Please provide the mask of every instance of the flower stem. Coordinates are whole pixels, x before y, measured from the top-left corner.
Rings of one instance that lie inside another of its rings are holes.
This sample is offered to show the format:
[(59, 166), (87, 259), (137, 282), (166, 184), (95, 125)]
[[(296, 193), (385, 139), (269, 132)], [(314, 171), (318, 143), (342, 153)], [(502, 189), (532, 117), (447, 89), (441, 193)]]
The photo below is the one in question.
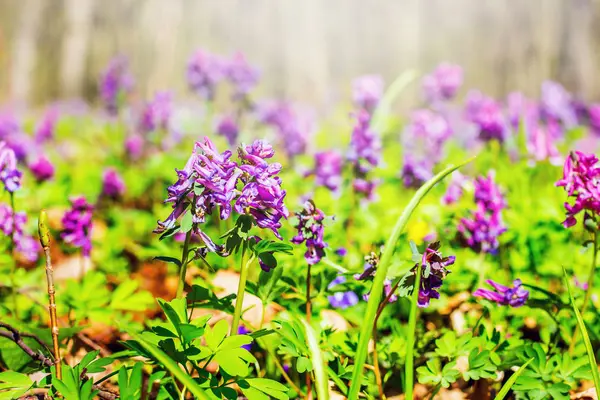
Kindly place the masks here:
[[(311, 266), (312, 265), (308, 264), (306, 282), (306, 320), (308, 324), (310, 324), (312, 311), (311, 296)], [(311, 399), (311, 375), (310, 371), (306, 371), (306, 380), (307, 394), (307, 398)]]
[(186, 234), (182, 252), (178, 286), (176, 294), (176, 298), (181, 298), (183, 294), (185, 283), (186, 274), (188, 261), (189, 245), (192, 231), (190, 229)]
[(246, 261), (246, 244), (242, 244), (242, 250), (241, 264), (240, 277), (238, 287), (232, 325), (231, 327), (230, 336), (236, 335), (240, 322), (243, 305), (243, 301), (248, 274), (250, 264), (254, 261), (254, 254)]
[(415, 337), (416, 321), (418, 309), (417, 307), (421, 278), (421, 264), (419, 263), (416, 269), (415, 282), (411, 299), (411, 305), (409, 317), (408, 327), (407, 348), (405, 366), (405, 382), (406, 386), (405, 395), (405, 399), (413, 399), (414, 373), (414, 357)]
[[(580, 311), (581, 315), (583, 316), (590, 299), (593, 288), (593, 285), (595, 276), (597, 260), (598, 250), (598, 234), (595, 230), (593, 234), (593, 239), (594, 245), (592, 262), (587, 282), (587, 288), (582, 307)], [(571, 343), (569, 349), (569, 351), (571, 354), (575, 346), (577, 335), (579, 330), (577, 324), (572, 337)]]
[(15, 256), (15, 242), (14, 235), (16, 228), (15, 212), (14, 203), (14, 193), (10, 192), (9, 194), (10, 198), (12, 225), (9, 247), (9, 254), (11, 255), (12, 261), (10, 275), (11, 289), (12, 301), (13, 299), (14, 316), (18, 318), (18, 301), (17, 297), (16, 276), (15, 278), (16, 272), (17, 262)]

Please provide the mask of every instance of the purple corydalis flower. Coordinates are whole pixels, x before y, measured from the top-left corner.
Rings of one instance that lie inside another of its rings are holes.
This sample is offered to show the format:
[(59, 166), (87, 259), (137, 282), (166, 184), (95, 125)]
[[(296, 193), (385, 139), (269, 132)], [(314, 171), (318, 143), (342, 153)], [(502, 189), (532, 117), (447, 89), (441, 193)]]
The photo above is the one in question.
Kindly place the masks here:
[(139, 125), (141, 133), (148, 133), (159, 130), (168, 131), (171, 118), (173, 111), (173, 105), (172, 94), (168, 92), (157, 92), (153, 99), (147, 102), (144, 106)]
[(298, 109), (293, 107), (290, 103), (283, 101), (276, 101), (274, 102), (264, 102), (258, 108), (258, 119), (265, 124), (274, 127), (281, 143), (285, 150), (287, 155), (291, 158), (305, 152), (314, 129), (313, 125), (314, 121), (311, 113), (305, 110), (302, 112)]
[(565, 127), (569, 128), (577, 124), (577, 117), (574, 109), (572, 105), (572, 96), (563, 86), (556, 82), (550, 81), (546, 81), (542, 83), (540, 105), (542, 117), (546, 119), (553, 119), (562, 123)]
[(341, 257), (345, 257), (346, 256), (348, 252), (346, 248), (342, 247), (335, 249), (335, 254)]
[(55, 108), (49, 108), (45, 114), (36, 127), (35, 132), (35, 139), (37, 143), (42, 143), (52, 139), (54, 135), (56, 127), (59, 117), (59, 111)]
[(37, 182), (43, 182), (52, 179), (54, 176), (55, 170), (53, 165), (46, 157), (42, 155), (37, 158), (36, 160), (29, 164), (29, 168), (35, 177)]
[(348, 158), (355, 166), (358, 171), (362, 173), (366, 173), (378, 166), (381, 155), (381, 141), (378, 135), (369, 127), (371, 115), (362, 109), (355, 114), (356, 120), (356, 124), (352, 133)]
[(4, 185), (5, 190), (12, 194), (19, 189), (21, 185), (22, 172), (17, 169), (17, 161), (15, 153), (11, 148), (9, 148), (5, 142), (0, 142), (0, 180)]
[(226, 66), (223, 60), (219, 57), (203, 50), (198, 50), (193, 55), (188, 62), (187, 71), (187, 80), (190, 88), (201, 97), (211, 101), (214, 97), (217, 84), (224, 79), (226, 72)]
[(245, 96), (258, 84), (260, 76), (259, 70), (248, 63), (243, 53), (239, 52), (236, 52), (226, 66), (226, 75), (228, 80), (234, 85), (235, 89), (234, 98), (241, 98)]
[(433, 72), (423, 78), (423, 91), (428, 102), (433, 103), (446, 100), (451, 100), (456, 94), (463, 82), (463, 72), (460, 66), (448, 63), (442, 63), (437, 66)]
[(471, 122), (476, 124), (479, 130), (479, 140), (486, 141), (497, 140), (502, 143), (506, 137), (506, 126), (501, 106), (493, 98), (484, 98), (478, 107)]
[(600, 134), (600, 103), (589, 105), (588, 110), (589, 124), (592, 129), (596, 134)]
[[(428, 306), (431, 299), (439, 299), (440, 296), (438, 290), (442, 285), (445, 278), (450, 271), (446, 268), (455, 263), (455, 256), (443, 257), (439, 250), (440, 246), (440, 242), (436, 242), (429, 245), (423, 253), (421, 263), (421, 276), (418, 300), (418, 306), (422, 308)], [(416, 271), (416, 265), (413, 271)]]
[(495, 302), (500, 305), (509, 305), (512, 307), (520, 307), (524, 305), (528, 299), (530, 292), (522, 288), (522, 284), (520, 279), (513, 280), (513, 287), (507, 287), (491, 280), (487, 280), (486, 283), (493, 287), (494, 290), (479, 288), (473, 294), (473, 296), (482, 297), (488, 300)]
[(598, 158), (593, 154), (586, 154), (582, 152), (576, 151), (569, 154), (565, 161), (563, 171), (563, 179), (556, 182), (556, 186), (564, 187), (569, 197), (573, 197), (575, 201), (572, 206), (566, 201), (564, 205), (567, 212), (567, 217), (563, 224), (566, 228), (574, 226), (577, 222), (575, 216), (582, 211), (586, 211), (586, 216), (590, 212), (593, 216), (600, 214), (600, 167), (597, 166)]
[(126, 154), (130, 159), (135, 160), (139, 159), (143, 155), (145, 140), (140, 134), (134, 134), (126, 138), (124, 145), (125, 150)]
[[(376, 253), (372, 252), (369, 255), (365, 256), (365, 262), (363, 267), (364, 269), (362, 273), (354, 275), (354, 279), (361, 281), (366, 280), (371, 280), (374, 278), (379, 262), (379, 257)], [(397, 301), (397, 297), (396, 294), (392, 293), (392, 282), (387, 279), (384, 282), (384, 289), (383, 298), (387, 298), (389, 295), (389, 302), (391, 303)], [(368, 301), (370, 294), (370, 292), (363, 295), (363, 300)]]
[(7, 204), (0, 204), (0, 229), (5, 235), (14, 239), (15, 250), (28, 262), (33, 262), (37, 261), (40, 248), (39, 242), (25, 232), (25, 226), (27, 222), (27, 215), (23, 212), (15, 212), (13, 217), (13, 210)]
[(231, 115), (225, 115), (220, 117), (216, 125), (215, 129), (218, 134), (226, 138), (230, 146), (236, 145), (239, 133), (239, 129), (238, 125), (236, 121)]
[(419, 188), (427, 181), (433, 177), (433, 164), (431, 159), (425, 158), (418, 160), (408, 153), (404, 158), (404, 162), (401, 174), (404, 186), (408, 188)]
[[(251, 331), (244, 326), (242, 325), (241, 324), (238, 328), (237, 334), (240, 335), (245, 335), (251, 333)], [(248, 343), (250, 344), (243, 345), (240, 347), (248, 351), (251, 351), (252, 345), (252, 343)]]
[(475, 179), (474, 186), (475, 189), (474, 194), (474, 199), (476, 203), (481, 203), (486, 210), (494, 211), (498, 211), (506, 208), (507, 204), (501, 189), (495, 182), (495, 171), (490, 171), (486, 177), (480, 176)]
[[(358, 304), (359, 300), (358, 296), (355, 292), (351, 291), (338, 291), (328, 296), (328, 300), (331, 306), (335, 308), (345, 309)], [(342, 284), (346, 282), (346, 278), (343, 276), (338, 276), (329, 284), (327, 288), (331, 290), (336, 286)]]
[(295, 214), (299, 221), (295, 227), (298, 233), (291, 240), (292, 243), (297, 244), (305, 243), (307, 249), (305, 253), (305, 259), (309, 265), (313, 265), (319, 262), (325, 255), (325, 249), (328, 245), (323, 241), (324, 229), (323, 223), (325, 219), (325, 215), (321, 210), (317, 208), (312, 200), (308, 200), (301, 211)]
[(562, 161), (562, 157), (556, 146), (556, 140), (559, 134), (555, 132), (560, 132), (560, 127), (556, 122), (551, 121), (550, 120), (546, 126), (532, 126), (527, 131), (527, 141), (526, 145), (528, 152), (534, 161), (541, 161), (548, 160), (553, 165), (559, 165)]
[(65, 242), (77, 248), (81, 248), (83, 256), (89, 256), (91, 252), (92, 246), (91, 239), (93, 206), (82, 196), (70, 198), (71, 207), (64, 215), (62, 219), (63, 229), (61, 236)]
[(103, 175), (102, 186), (102, 195), (111, 198), (118, 198), (122, 196), (125, 192), (126, 188), (123, 179), (117, 171), (113, 168), (109, 168), (104, 171)]
[(442, 204), (447, 205), (453, 204), (459, 201), (463, 194), (466, 183), (466, 179), (460, 172), (456, 171), (452, 173), (450, 182), (444, 195), (442, 198)]
[(315, 182), (316, 186), (322, 186), (334, 192), (338, 191), (342, 182), (342, 170), (344, 161), (342, 155), (335, 151), (325, 151), (323, 152), (319, 152), (315, 154), (315, 162), (314, 169), (306, 175), (315, 175)]
[(118, 111), (124, 96), (131, 92), (133, 88), (133, 78), (130, 73), (127, 58), (120, 56), (112, 59), (100, 78), (99, 89), (100, 93), (100, 97), (105, 108), (111, 115), (116, 115)]
[(374, 110), (381, 99), (383, 95), (384, 87), (384, 83), (382, 77), (378, 75), (365, 75), (354, 79), (352, 86), (352, 95), (355, 106), (370, 112), (374, 111)]

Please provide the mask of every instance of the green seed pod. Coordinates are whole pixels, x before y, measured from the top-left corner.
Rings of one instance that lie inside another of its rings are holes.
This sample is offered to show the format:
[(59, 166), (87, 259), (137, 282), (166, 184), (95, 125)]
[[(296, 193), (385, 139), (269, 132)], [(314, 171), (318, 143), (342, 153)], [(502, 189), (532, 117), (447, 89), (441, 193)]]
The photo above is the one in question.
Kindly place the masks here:
[(38, 226), (38, 230), (40, 242), (43, 247), (49, 247), (50, 243), (50, 232), (48, 226), (48, 219), (47, 214), (45, 210), (41, 210), (39, 218)]

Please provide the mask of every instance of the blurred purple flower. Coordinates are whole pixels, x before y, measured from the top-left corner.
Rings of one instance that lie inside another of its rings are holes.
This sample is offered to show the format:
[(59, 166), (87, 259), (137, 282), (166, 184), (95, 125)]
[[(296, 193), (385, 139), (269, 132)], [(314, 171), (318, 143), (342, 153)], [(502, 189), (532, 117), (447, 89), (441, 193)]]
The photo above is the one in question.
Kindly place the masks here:
[(600, 167), (597, 166), (598, 158), (593, 154), (586, 154), (582, 152), (576, 151), (569, 154), (565, 161), (563, 171), (563, 179), (556, 182), (556, 186), (564, 187), (569, 197), (573, 197), (575, 201), (572, 206), (566, 201), (564, 205), (567, 212), (567, 217), (563, 224), (566, 228), (574, 226), (577, 222), (575, 216), (582, 211), (590, 213), (594, 216), (600, 214)]
[(506, 138), (506, 126), (502, 110), (499, 104), (491, 98), (484, 98), (477, 108), (473, 117), (472, 122), (478, 127), (480, 140), (485, 141), (497, 140), (502, 143)]
[(53, 164), (45, 156), (41, 155), (34, 161), (29, 164), (29, 168), (35, 177), (38, 182), (43, 182), (52, 179), (54, 176), (55, 170)]
[(527, 131), (527, 140), (526, 145), (528, 152), (534, 161), (542, 161), (547, 160), (554, 165), (559, 165), (562, 161), (562, 157), (556, 146), (556, 140), (559, 134), (554, 132), (560, 132), (561, 128), (556, 122), (549, 121), (546, 126), (541, 126), (535, 125), (530, 127)]
[(83, 256), (89, 256), (92, 248), (91, 237), (92, 225), (92, 218), (93, 206), (82, 196), (70, 198), (71, 207), (63, 216), (62, 221), (63, 229), (61, 236), (65, 243), (77, 248), (81, 248)]
[(495, 182), (495, 175), (494, 171), (490, 171), (487, 177), (480, 176), (475, 179), (474, 186), (475, 189), (474, 194), (475, 203), (482, 204), (486, 210), (497, 211), (504, 209), (507, 206), (506, 201), (500, 187)]
[(10, 206), (0, 203), (0, 230), (8, 237), (12, 236), (14, 240), (15, 249), (26, 261), (31, 262), (37, 261), (40, 248), (39, 242), (32, 236), (27, 234), (24, 229), (27, 222), (27, 215), (23, 212), (15, 212), (13, 220), (13, 211)]
[(133, 134), (126, 138), (124, 144), (125, 150), (127, 155), (130, 159), (135, 160), (139, 159), (143, 153), (144, 148), (145, 140), (141, 135), (137, 134)]
[(187, 79), (189, 87), (197, 94), (201, 97), (208, 100), (213, 100), (217, 84), (225, 78), (226, 70), (226, 63), (219, 57), (203, 50), (198, 50), (193, 55), (188, 62), (187, 71)]
[(226, 74), (229, 81), (234, 85), (235, 89), (234, 98), (241, 98), (245, 96), (256, 86), (259, 81), (260, 75), (259, 70), (248, 63), (243, 53), (239, 52), (236, 52), (226, 66)]
[(277, 101), (273, 102), (264, 102), (259, 105), (257, 113), (260, 121), (265, 124), (274, 127), (281, 143), (285, 150), (288, 157), (292, 158), (306, 151), (309, 141), (313, 131), (313, 119), (308, 112), (300, 112), (294, 108), (291, 104), (283, 101)]
[(446, 191), (442, 199), (442, 204), (447, 205), (453, 204), (459, 201), (463, 194), (465, 183), (466, 185), (466, 179), (459, 171), (455, 171), (452, 175)]
[(423, 78), (423, 90), (427, 101), (431, 103), (435, 103), (439, 101), (450, 100), (455, 96), (458, 90), (462, 86), (463, 80), (463, 71), (460, 66), (448, 63), (442, 63), (436, 67), (432, 73)]
[[(332, 308), (336, 308), (345, 309), (358, 304), (359, 299), (356, 293), (352, 291), (348, 291), (342, 292), (338, 291), (328, 296), (328, 300)], [(345, 282), (346, 282), (346, 278), (340, 275), (336, 278), (327, 286), (328, 290), (332, 290), (336, 286)]]
[[(238, 335), (245, 335), (251, 333), (251, 331), (244, 326), (243, 325), (239, 325), (237, 332)], [(252, 345), (252, 343), (248, 343), (250, 344), (243, 345), (240, 347), (248, 351), (251, 351)]]
[(113, 168), (109, 168), (104, 171), (103, 175), (102, 186), (102, 195), (111, 198), (115, 199), (120, 197), (124, 194), (126, 190), (125, 183), (119, 173)]
[(541, 92), (541, 105), (540, 103), (542, 117), (546, 119), (553, 119), (562, 123), (567, 128), (571, 128), (577, 124), (577, 117), (574, 109), (572, 105), (572, 96), (561, 84), (551, 81), (546, 81), (542, 83)]
[(134, 83), (133, 78), (129, 71), (128, 59), (122, 56), (119, 56), (112, 59), (109, 64), (100, 77), (99, 90), (101, 100), (105, 108), (110, 115), (114, 115), (118, 114), (119, 109), (126, 95), (132, 91)]
[[(455, 263), (455, 256), (443, 257), (439, 250), (440, 246), (440, 242), (436, 242), (429, 245), (423, 253), (421, 263), (421, 277), (418, 298), (418, 306), (422, 308), (428, 306), (431, 299), (439, 299), (440, 296), (438, 290), (442, 285), (444, 279), (450, 271), (446, 268)], [(416, 265), (412, 272), (416, 272)]]
[(216, 132), (220, 135), (226, 138), (230, 146), (236, 145), (239, 133), (239, 128), (236, 121), (232, 116), (228, 115), (224, 115), (220, 117), (216, 125)]
[(152, 100), (148, 101), (144, 106), (139, 124), (140, 130), (143, 133), (148, 133), (161, 130), (166, 132), (170, 130), (170, 122), (173, 111), (173, 103), (172, 94), (168, 92), (157, 92)]
[(335, 151), (331, 150), (316, 153), (314, 161), (314, 169), (305, 175), (315, 175), (315, 182), (316, 186), (323, 186), (334, 192), (338, 191), (342, 182), (342, 170), (344, 161), (342, 155)]
[(346, 248), (342, 247), (335, 249), (335, 254), (341, 257), (345, 257), (346, 256), (348, 252)]
[(325, 219), (325, 215), (321, 210), (317, 208), (312, 200), (308, 200), (301, 211), (295, 214), (298, 219), (298, 223), (294, 226), (297, 230), (297, 234), (291, 240), (292, 243), (297, 244), (305, 243), (307, 249), (305, 253), (305, 259), (309, 265), (313, 265), (319, 262), (325, 255), (325, 249), (328, 245), (323, 241), (324, 229), (323, 223)]
[(57, 123), (59, 119), (59, 113), (56, 108), (52, 107), (47, 110), (43, 117), (39, 122), (35, 130), (35, 140), (37, 143), (41, 143), (45, 142), (54, 138), (55, 131)]
[(433, 161), (428, 158), (416, 159), (410, 154), (406, 154), (404, 158), (404, 162), (401, 174), (404, 186), (408, 188), (418, 188), (424, 184), (425, 182), (433, 177)]
[(594, 133), (599, 134), (600, 134), (600, 103), (595, 103), (597, 104), (591, 104), (588, 108), (588, 114), (590, 127), (591, 127)]
[(381, 154), (381, 140), (377, 133), (370, 128), (370, 114), (364, 110), (359, 110), (356, 114), (356, 124), (353, 130), (351, 138), (350, 147), (347, 157), (353, 166), (354, 177), (353, 184), (354, 191), (366, 199), (371, 201), (374, 197), (374, 190), (379, 182), (368, 176), (371, 171), (379, 165)]
[(13, 193), (20, 188), (22, 173), (17, 168), (17, 160), (14, 151), (7, 146), (5, 142), (0, 142), (0, 180), (4, 185), (5, 190), (11, 193)]
[(490, 280), (485, 281), (495, 289), (493, 290), (480, 288), (473, 292), (473, 296), (482, 297), (486, 299), (497, 303), (500, 305), (509, 305), (512, 307), (520, 307), (524, 305), (528, 299), (530, 292), (522, 288), (522, 284), (520, 279), (513, 280), (513, 287), (510, 288)]
[(365, 110), (372, 113), (383, 96), (384, 88), (384, 83), (382, 77), (378, 75), (365, 75), (354, 79), (353, 84), (352, 82), (353, 101), (356, 107)]

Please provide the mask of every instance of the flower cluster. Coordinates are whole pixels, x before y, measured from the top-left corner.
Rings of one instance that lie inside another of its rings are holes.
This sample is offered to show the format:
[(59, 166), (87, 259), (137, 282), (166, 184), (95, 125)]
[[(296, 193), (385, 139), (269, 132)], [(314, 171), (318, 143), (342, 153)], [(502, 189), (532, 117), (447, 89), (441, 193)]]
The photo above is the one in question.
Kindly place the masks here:
[(150, 133), (158, 130), (169, 131), (171, 118), (173, 111), (173, 102), (171, 93), (167, 92), (157, 92), (153, 99), (145, 104), (142, 112), (139, 124), (139, 128), (142, 133)]
[(470, 217), (461, 219), (457, 229), (459, 233), (461, 241), (467, 246), (477, 252), (495, 253), (499, 246), (498, 237), (507, 230), (502, 219), (502, 211), (507, 205), (504, 197), (499, 187), (494, 180), (494, 174), (490, 172), (487, 178), (483, 177), (478, 177), (475, 182), (475, 188), (474, 199), (476, 203), (476, 210), (471, 213)]
[(441, 101), (451, 100), (456, 94), (463, 82), (463, 72), (460, 66), (447, 63), (439, 64), (434, 71), (423, 79), (423, 90), (426, 100), (431, 103), (435, 103)]
[(109, 168), (104, 171), (103, 175), (102, 184), (102, 190), (101, 195), (110, 198), (118, 198), (122, 196), (125, 192), (126, 188), (123, 179), (116, 170), (112, 168)]
[(14, 114), (10, 113), (0, 113), (0, 141), (6, 142), (5, 145), (13, 151), (17, 161), (25, 161), (29, 151), (35, 146), (30, 136), (27, 135), (23, 130), (18, 120)]
[(452, 134), (452, 129), (446, 118), (442, 115), (433, 111), (426, 109), (421, 109), (412, 113), (411, 118), (411, 122), (404, 131), (402, 137), (402, 141), (405, 154), (402, 175), (405, 187), (418, 187), (433, 176), (433, 170), (434, 166), (443, 156), (443, 145), (449, 139)]
[(485, 142), (495, 140), (503, 143), (506, 138), (507, 132), (504, 112), (500, 104), (493, 99), (482, 94), (476, 91), (471, 91), (467, 98), (466, 115), (467, 119), (477, 127), (479, 139)]
[(488, 300), (495, 302), (500, 305), (508, 305), (512, 307), (519, 307), (524, 305), (528, 299), (530, 292), (522, 288), (522, 284), (520, 279), (513, 280), (513, 287), (510, 288), (490, 280), (485, 281), (495, 289), (492, 290), (480, 288), (473, 292), (473, 296), (482, 297)]
[[(455, 263), (455, 256), (443, 257), (439, 250), (440, 246), (440, 242), (436, 242), (429, 245), (423, 253), (421, 263), (421, 277), (417, 303), (419, 307), (427, 307), (432, 299), (438, 299), (440, 296), (438, 290), (442, 285), (445, 278), (450, 271), (446, 268)], [(416, 264), (413, 273), (418, 268)]]
[[(359, 299), (356, 293), (352, 291), (337, 291), (328, 296), (328, 300), (331, 306), (335, 308), (345, 309), (358, 304)], [(333, 290), (337, 286), (346, 282), (346, 278), (341, 275), (337, 277), (327, 286), (328, 290)]]
[(374, 189), (378, 183), (368, 177), (369, 172), (378, 166), (380, 162), (382, 146), (380, 137), (374, 130), (370, 128), (370, 114), (364, 110), (359, 110), (356, 114), (356, 124), (352, 133), (349, 152), (347, 158), (352, 163), (354, 172), (354, 178), (353, 187), (355, 191), (370, 200), (374, 197)]
[(133, 88), (133, 79), (129, 71), (128, 62), (125, 57), (115, 57), (109, 64), (101, 76), (99, 86), (100, 96), (104, 106), (108, 113), (115, 116), (118, 112), (123, 96), (127, 95)]
[(17, 168), (17, 161), (16, 156), (13, 150), (7, 146), (6, 142), (0, 142), (0, 180), (3, 184), (6, 191), (13, 193), (20, 188), (22, 173)]
[(308, 112), (299, 110), (288, 103), (275, 101), (276, 102), (263, 102), (258, 108), (258, 119), (265, 124), (274, 127), (280, 142), (290, 159), (305, 152), (308, 145), (314, 129), (312, 118)]
[(354, 79), (352, 86), (352, 95), (354, 104), (357, 108), (365, 110), (370, 113), (372, 113), (383, 96), (384, 84), (382, 77), (378, 75), (366, 75)]
[(71, 207), (63, 216), (62, 220), (63, 230), (61, 234), (62, 239), (67, 243), (77, 248), (81, 248), (83, 256), (89, 256), (91, 252), (92, 246), (91, 239), (93, 206), (87, 202), (84, 196), (76, 197), (70, 199)]
[(319, 262), (325, 255), (325, 249), (328, 245), (323, 241), (324, 229), (323, 223), (325, 219), (325, 215), (321, 210), (317, 208), (312, 200), (308, 200), (301, 211), (296, 214), (298, 221), (295, 227), (298, 233), (291, 240), (292, 243), (297, 244), (305, 243), (307, 249), (305, 253), (305, 259), (309, 265), (313, 265)]
[[(281, 180), (278, 175), (282, 165), (275, 163), (270, 164), (266, 160), (275, 155), (272, 147), (266, 142), (259, 140), (248, 146), (242, 146), (238, 149), (239, 163), (230, 160), (232, 152), (228, 150), (220, 154), (210, 139), (206, 136), (203, 141), (196, 143), (194, 150), (183, 170), (176, 170), (179, 180), (167, 188), (168, 197), (164, 203), (172, 203), (173, 211), (164, 221), (159, 221), (154, 233), (162, 233), (176, 227), (177, 219), (187, 212), (191, 205), (192, 220), (196, 227), (196, 232), (208, 247), (214, 248), (214, 244), (207, 235), (198, 229), (197, 225), (205, 222), (206, 215), (212, 215), (216, 210), (222, 220), (228, 219), (234, 209), (239, 215), (249, 215), (260, 228), (271, 229), (277, 237), (281, 239), (278, 230), (281, 226), (280, 219), (288, 217), (288, 211), (283, 203), (286, 193), (281, 187)], [(242, 186), (241, 190), (238, 189), (238, 184)]]
[(193, 55), (188, 62), (187, 71), (187, 78), (190, 88), (201, 97), (208, 100), (213, 100), (216, 92), (216, 87), (222, 80), (227, 80), (235, 87), (234, 98), (242, 98), (247, 95), (252, 88), (257, 84), (260, 76), (258, 70), (249, 64), (242, 53), (237, 52), (229, 60), (202, 50), (198, 50)]
[(574, 151), (565, 160), (563, 171), (563, 179), (556, 182), (556, 186), (563, 187), (567, 193), (569, 197), (573, 197), (575, 201), (572, 205), (567, 202), (564, 205), (567, 212), (567, 217), (563, 224), (566, 227), (573, 227), (577, 222), (575, 216), (582, 211), (585, 211), (586, 217), (594, 217), (600, 213), (600, 166), (597, 165), (599, 159), (593, 154), (586, 154), (578, 151)]
[(24, 212), (15, 212), (14, 216), (11, 207), (5, 204), (0, 204), (0, 229), (5, 235), (13, 238), (15, 249), (27, 262), (34, 262), (38, 260), (39, 245), (38, 241), (32, 236), (27, 234), (24, 230), (28, 218)]
[(315, 175), (315, 185), (324, 187), (336, 193), (340, 188), (342, 181), (342, 170), (344, 161), (342, 155), (335, 151), (331, 150), (330, 151), (316, 152), (314, 159), (314, 169), (304, 176)]

